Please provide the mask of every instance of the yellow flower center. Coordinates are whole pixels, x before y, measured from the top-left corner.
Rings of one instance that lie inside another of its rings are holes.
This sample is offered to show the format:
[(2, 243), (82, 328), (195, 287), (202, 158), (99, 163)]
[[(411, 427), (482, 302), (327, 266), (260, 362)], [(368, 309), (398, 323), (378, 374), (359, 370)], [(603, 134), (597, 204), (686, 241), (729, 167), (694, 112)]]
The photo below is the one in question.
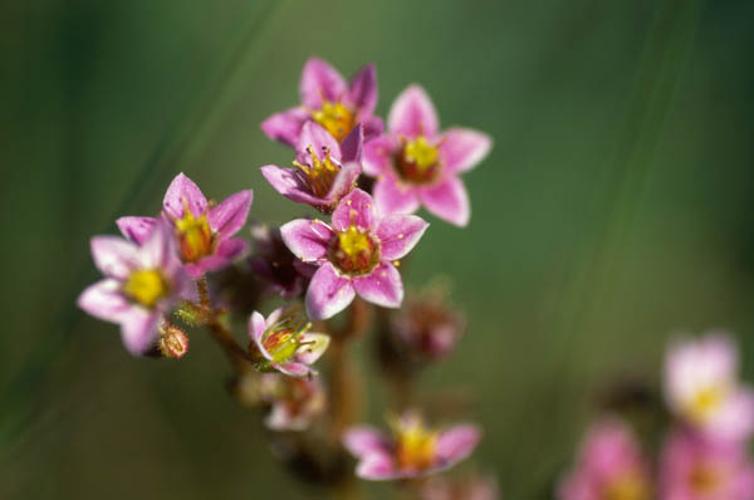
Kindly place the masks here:
[(379, 254), (377, 245), (368, 233), (362, 231), (353, 224), (344, 231), (338, 233), (331, 251), (331, 259), (341, 271), (350, 274), (365, 274), (372, 270), (377, 264), (379, 260)]
[(317, 155), (312, 146), (308, 146), (306, 150), (310, 157), (310, 163), (307, 165), (294, 160), (293, 165), (301, 171), (305, 176), (311, 191), (315, 195), (322, 198), (328, 194), (341, 167), (331, 160), (329, 149), (324, 149), (324, 160)]
[(206, 213), (197, 218), (187, 207), (184, 210), (184, 216), (180, 219), (175, 220), (175, 226), (179, 242), (179, 247), (181, 255), (183, 261), (193, 263), (212, 253), (214, 242), (214, 236), (208, 222)]
[(302, 344), (300, 337), (311, 328), (311, 323), (306, 322), (301, 315), (294, 311), (284, 311), (280, 321), (268, 328), (263, 337), (262, 344), (272, 358), (272, 361), (276, 363), (282, 363), (292, 358)]
[(339, 143), (345, 139), (355, 126), (355, 115), (353, 111), (339, 102), (331, 102), (325, 100), (321, 108), (312, 112), (311, 116), (313, 120), (327, 130)]
[(407, 423), (397, 423), (394, 431), (396, 435), (396, 460), (399, 468), (403, 470), (413, 470), (415, 471), (424, 470), (433, 466), (436, 460), (436, 447), (438, 436), (436, 432), (426, 429), (421, 419), (417, 417), (412, 419)]
[(603, 500), (647, 500), (650, 498), (649, 489), (649, 485), (642, 475), (636, 471), (628, 471), (620, 475), (608, 483), (602, 495)]
[(689, 419), (694, 422), (701, 423), (706, 421), (719, 409), (723, 402), (727, 391), (721, 387), (710, 386), (702, 389), (697, 392), (691, 401), (687, 410)]
[(439, 153), (437, 147), (429, 143), (424, 136), (420, 136), (414, 139), (406, 141), (395, 160), (398, 173), (402, 179), (414, 184), (427, 184), (434, 180), (438, 172), (439, 162)]
[(167, 282), (164, 277), (158, 269), (141, 269), (131, 273), (122, 288), (123, 293), (131, 300), (147, 308), (153, 308), (159, 300), (165, 297), (169, 291), (169, 287)]

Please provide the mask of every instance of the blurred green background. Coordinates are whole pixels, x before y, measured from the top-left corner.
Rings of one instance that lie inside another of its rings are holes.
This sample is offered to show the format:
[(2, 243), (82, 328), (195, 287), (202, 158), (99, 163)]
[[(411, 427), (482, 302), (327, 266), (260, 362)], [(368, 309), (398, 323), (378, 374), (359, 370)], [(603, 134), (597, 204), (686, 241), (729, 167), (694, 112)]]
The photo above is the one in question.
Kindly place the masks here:
[[(495, 138), (494, 152), (465, 179), (474, 205), (471, 226), (461, 231), (435, 220), (406, 272), (409, 285), (420, 286), (439, 273), (452, 278), (456, 302), (467, 311), (471, 329), (453, 358), (425, 375), (421, 386), (429, 392), (470, 390), (472, 412), (487, 432), (470, 468), (497, 474), (508, 499), (547, 498), (593, 410), (594, 393), (615, 377), (630, 375), (656, 385), (663, 348), (673, 331), (726, 327), (737, 333), (745, 352), (744, 371), (754, 380), (754, 2), (726, 0), (344, 1), (27, 0), (0, 3), (0, 103), (0, 204), (2, 281), (0, 307), (0, 499), (239, 498), (326, 498), (326, 494), (296, 484), (273, 460), (258, 420), (234, 403), (221, 388), (228, 371), (218, 350), (202, 337), (193, 338), (191, 354), (180, 363), (133, 359), (122, 349), (116, 327), (85, 317), (74, 309), (75, 295), (96, 276), (88, 252), (88, 236), (113, 231), (115, 215), (156, 212), (166, 184), (181, 169), (216, 197), (250, 186), (255, 189), (253, 218), (280, 223), (303, 210), (275, 194), (258, 173), (260, 164), (290, 162), (289, 151), (264, 139), (258, 123), (271, 113), (296, 103), (300, 68), (310, 54), (327, 58), (347, 75), (371, 60), (378, 65), (381, 114), (407, 83), (421, 82), (433, 96), (445, 125), (462, 124), (485, 130)], [(374, 378), (367, 386), (374, 420), (382, 415), (383, 390)], [(370, 488), (374, 498), (390, 496), (390, 489)]]

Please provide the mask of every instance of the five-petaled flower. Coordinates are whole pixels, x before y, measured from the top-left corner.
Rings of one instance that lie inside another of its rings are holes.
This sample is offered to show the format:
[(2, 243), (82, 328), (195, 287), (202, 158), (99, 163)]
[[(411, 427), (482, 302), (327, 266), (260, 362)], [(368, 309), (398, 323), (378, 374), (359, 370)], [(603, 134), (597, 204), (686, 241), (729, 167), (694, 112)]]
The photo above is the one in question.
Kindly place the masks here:
[[(189, 275), (194, 278), (199, 278), (209, 271), (217, 270), (228, 265), (245, 251), (247, 246), (243, 239), (232, 237), (245, 225), (253, 198), (253, 190), (246, 190), (233, 194), (217, 205), (210, 204), (198, 186), (181, 172), (171, 183), (164, 196), (162, 217), (171, 223), (178, 245), (179, 254)], [(128, 216), (117, 219), (117, 224), (123, 235), (139, 244), (147, 238), (158, 219), (151, 217), (140, 217)]]
[(86, 289), (78, 298), (78, 305), (89, 314), (103, 320), (120, 324), (124, 345), (132, 354), (142, 355), (155, 346), (158, 339), (158, 330), (163, 317), (183, 294), (187, 293), (188, 280), (178, 259), (170, 229), (163, 223), (159, 223), (152, 230), (141, 246), (116, 236), (97, 236), (91, 239), (91, 251), (96, 267), (105, 275), (104, 279)]
[(684, 340), (674, 342), (668, 351), (665, 364), (665, 394), (668, 405), (673, 413), (688, 425), (714, 438), (736, 441), (748, 438), (754, 430), (754, 393), (749, 387), (741, 385), (738, 379), (738, 358), (737, 349), (731, 338), (724, 334), (714, 333), (697, 340)]
[(293, 377), (308, 377), (317, 373), (310, 367), (322, 356), (329, 344), (331, 338), (326, 334), (310, 332), (311, 324), (307, 322), (295, 308), (284, 309), (280, 307), (271, 313), (266, 319), (258, 312), (253, 312), (249, 320), (248, 331), (251, 342), (250, 348), (253, 356), (257, 359), (257, 367), (261, 370), (275, 370)]
[(282, 237), (293, 253), (303, 261), (319, 266), (312, 278), (306, 296), (306, 306), (309, 317), (313, 319), (328, 319), (349, 305), (357, 294), (367, 301), (384, 307), (399, 308), (404, 296), (402, 280), (393, 262), (408, 254), (419, 240), (429, 224), (419, 217), (411, 215), (397, 215), (383, 216), (376, 211), (371, 196), (358, 188), (341, 200), (332, 215), (332, 226), (318, 220), (296, 219), (281, 227)]
[(344, 446), (359, 460), (355, 474), (361, 478), (372, 480), (389, 480), (424, 476), (447, 469), (469, 456), (480, 440), (481, 432), (476, 426), (467, 424), (457, 425), (443, 431), (428, 429), (420, 415), (412, 410), (391, 422), (392, 437), (368, 426), (353, 427), (346, 432), (343, 439)]
[(376, 71), (374, 65), (367, 65), (356, 73), (350, 82), (346, 82), (339, 72), (322, 59), (310, 58), (303, 68), (300, 84), (300, 93), (301, 105), (273, 115), (266, 119), (261, 126), (262, 130), (270, 139), (277, 140), (292, 147), (296, 147), (303, 125), (308, 121), (314, 121), (327, 130), (341, 144), (355, 130), (357, 125), (362, 125), (365, 138), (373, 137), (382, 132), (383, 126), (381, 119), (373, 115), (377, 101), (377, 92)]
[(261, 167), (262, 174), (275, 189), (287, 198), (297, 203), (308, 204), (325, 213), (331, 213), (341, 198), (353, 190), (361, 171), (360, 165), (352, 158), (344, 159), (340, 146), (330, 133), (314, 122), (307, 122), (303, 127), (296, 149), (296, 159), (293, 163), (294, 168), (284, 168), (274, 165), (268, 165)]
[(478, 131), (466, 128), (452, 128), (440, 133), (437, 114), (433, 104), (423, 88), (412, 84), (395, 100), (388, 117), (388, 132), (364, 144), (363, 167), (366, 174), (377, 178), (373, 192), (378, 209), (386, 213), (413, 213), (422, 205), (430, 212), (442, 219), (458, 226), (466, 226), (470, 217), (470, 209), (468, 197), (465, 187), (458, 176), (474, 167), (487, 155), (493, 144), (489, 136)]

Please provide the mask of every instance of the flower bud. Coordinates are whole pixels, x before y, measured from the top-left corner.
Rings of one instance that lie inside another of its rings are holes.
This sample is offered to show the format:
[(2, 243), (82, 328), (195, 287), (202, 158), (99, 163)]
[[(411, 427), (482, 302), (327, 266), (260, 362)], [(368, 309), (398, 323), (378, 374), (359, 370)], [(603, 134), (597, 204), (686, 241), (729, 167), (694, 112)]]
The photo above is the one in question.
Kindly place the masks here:
[(165, 325), (160, 328), (157, 347), (161, 355), (166, 358), (179, 359), (187, 354), (189, 346), (189, 339), (186, 333), (175, 325)]

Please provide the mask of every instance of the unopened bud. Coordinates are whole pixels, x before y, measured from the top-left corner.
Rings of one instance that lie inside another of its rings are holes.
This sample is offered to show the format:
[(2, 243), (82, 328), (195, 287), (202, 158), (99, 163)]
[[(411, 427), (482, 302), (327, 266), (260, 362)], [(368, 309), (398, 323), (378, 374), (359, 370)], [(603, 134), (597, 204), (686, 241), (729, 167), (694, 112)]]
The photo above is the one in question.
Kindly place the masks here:
[(188, 352), (189, 344), (189, 339), (186, 333), (175, 325), (167, 325), (160, 329), (160, 335), (157, 347), (164, 358), (180, 359)]

